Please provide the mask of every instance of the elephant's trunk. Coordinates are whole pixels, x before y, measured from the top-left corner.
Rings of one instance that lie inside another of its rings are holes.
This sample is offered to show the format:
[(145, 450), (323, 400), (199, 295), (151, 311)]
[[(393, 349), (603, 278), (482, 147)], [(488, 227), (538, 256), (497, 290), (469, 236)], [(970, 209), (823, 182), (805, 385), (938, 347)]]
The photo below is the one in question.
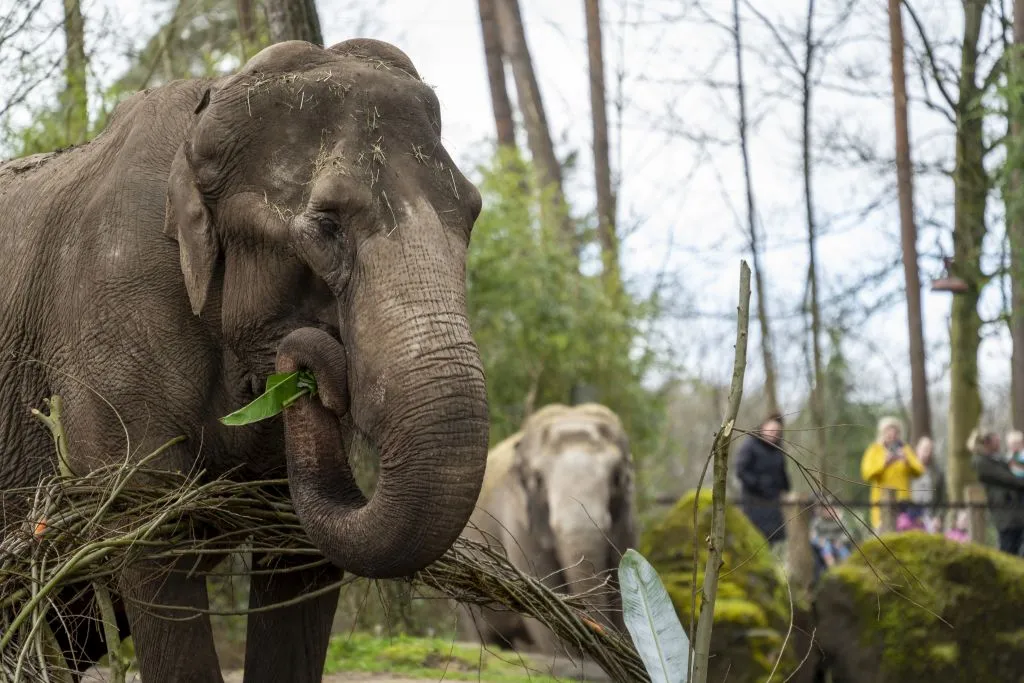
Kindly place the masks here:
[[(367, 372), (365, 362), (346, 363), (345, 347), (325, 333), (310, 329), (294, 331), (279, 347), (278, 371), (307, 367), (316, 373), (321, 391), (319, 399), (303, 398), (285, 411), (289, 488), (298, 516), (314, 544), (339, 568), (367, 578), (406, 577), (435, 561), (451, 546), (468, 520), (480, 490), (485, 467), (488, 438), (488, 413), (480, 360), (466, 328), (454, 345), (431, 344), (420, 329), (406, 329), (412, 345), (423, 344), (428, 352), (403, 356), (390, 348), (392, 362), (371, 386), (352, 384), (348, 371), (358, 376)], [(343, 428), (338, 416), (348, 412), (347, 386), (361, 386), (346, 420), (353, 421), (376, 446), (380, 456), (380, 471), (375, 491), (368, 502), (354, 480), (344, 447)]]
[[(593, 591), (587, 601), (596, 617), (606, 625), (618, 627), (621, 622), (621, 603), (617, 594), (617, 584), (614, 580), (615, 566), (609, 564), (612, 553), (607, 539), (601, 529), (591, 527), (590, 529), (577, 531), (559, 540), (558, 558), (568, 591), (574, 596)], [(607, 584), (602, 586), (607, 579)]]

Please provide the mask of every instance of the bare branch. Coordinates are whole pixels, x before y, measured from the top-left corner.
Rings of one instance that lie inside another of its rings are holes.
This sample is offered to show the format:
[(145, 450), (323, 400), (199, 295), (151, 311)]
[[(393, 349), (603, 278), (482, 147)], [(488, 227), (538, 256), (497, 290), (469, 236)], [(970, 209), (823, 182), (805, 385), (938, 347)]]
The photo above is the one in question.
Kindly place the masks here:
[(949, 107), (955, 111), (957, 107), (957, 101), (947, 89), (936, 59), (936, 54), (921, 22), (908, 0), (903, 0), (902, 4), (906, 9), (916, 29), (924, 47), (933, 78), (936, 85)]

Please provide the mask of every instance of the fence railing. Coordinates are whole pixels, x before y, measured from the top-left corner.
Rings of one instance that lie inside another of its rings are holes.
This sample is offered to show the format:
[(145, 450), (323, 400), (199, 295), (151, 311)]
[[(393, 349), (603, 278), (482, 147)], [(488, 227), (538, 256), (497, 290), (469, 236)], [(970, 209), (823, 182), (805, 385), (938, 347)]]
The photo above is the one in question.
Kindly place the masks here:
[[(982, 484), (973, 483), (965, 486), (964, 501), (929, 504), (921, 506), (932, 513), (964, 510), (968, 512), (966, 530), (970, 541), (982, 544), (986, 543), (989, 511), (1005, 509), (1019, 509), (1024, 505), (989, 503)], [(882, 498), (879, 502), (837, 500), (832, 503), (836, 509), (852, 511), (870, 525), (870, 509), (877, 507), (881, 512), (881, 525), (873, 530), (879, 534), (897, 530), (899, 513), (914, 502), (896, 500), (896, 490), (882, 490)], [(776, 502), (730, 498), (728, 502), (733, 505), (762, 506), (776, 507)], [(653, 503), (659, 507), (670, 507), (677, 503), (681, 496), (668, 494), (655, 497)], [(795, 494), (789, 504), (801, 503), (807, 507), (816, 501), (811, 494)], [(954, 520), (946, 517), (941, 525), (943, 529), (948, 528)], [(792, 524), (787, 522), (787, 535)]]
[[(811, 547), (811, 524), (818, 501), (809, 493), (792, 493), (783, 497), (782, 506), (786, 539), (784, 561), (789, 583), (795, 595), (810, 596), (816, 573), (816, 563)], [(954, 511), (967, 511), (965, 528), (958, 526), (966, 535), (968, 541), (984, 545), (988, 544), (988, 517), (990, 512), (1001, 509), (1020, 509), (1020, 505), (999, 504), (987, 502), (984, 489), (979, 483), (966, 486), (963, 501), (920, 506), (941, 520), (938, 532), (948, 531), (955, 523)], [(833, 501), (834, 509), (852, 512), (878, 535), (898, 530), (899, 514), (915, 503), (908, 501), (897, 501), (895, 490), (884, 490), (881, 500), (875, 503), (867, 501)], [(654, 500), (656, 505), (676, 505), (679, 496), (662, 496)], [(874, 506), (880, 510), (880, 525), (875, 529), (869, 512)], [(768, 501), (742, 501), (730, 499), (730, 504), (779, 505)], [(861, 525), (859, 531), (866, 531)]]

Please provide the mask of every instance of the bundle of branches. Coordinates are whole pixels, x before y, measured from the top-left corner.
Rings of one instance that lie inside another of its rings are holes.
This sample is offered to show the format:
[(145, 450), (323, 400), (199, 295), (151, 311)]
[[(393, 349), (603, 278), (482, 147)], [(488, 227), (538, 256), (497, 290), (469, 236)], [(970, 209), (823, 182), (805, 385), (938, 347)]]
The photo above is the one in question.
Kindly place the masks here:
[[(222, 478), (206, 481), (201, 471), (185, 475), (155, 470), (151, 464), (159, 451), (135, 464), (110, 465), (79, 477), (65, 471), (33, 489), (5, 493), (7, 517), (0, 547), (0, 679), (16, 681), (61, 681), (64, 664), (49, 624), (59, 589), (75, 585), (95, 590), (96, 615), (103, 623), (112, 666), (124, 667), (117, 659), (118, 639), (110, 595), (118, 575), (139, 560), (251, 552), (310, 555), (310, 562), (327, 562), (309, 540), (282, 488), (286, 481), (237, 482)], [(441, 559), (409, 579), (463, 603), (486, 604), (536, 618), (548, 626), (569, 649), (592, 658), (614, 681), (648, 681), (648, 676), (628, 636), (599, 627), (585, 616), (587, 596), (569, 596), (553, 591), (538, 580), (517, 570), (504, 555), (478, 543), (461, 539)], [(19, 503), (20, 510), (13, 522), (9, 512)]]

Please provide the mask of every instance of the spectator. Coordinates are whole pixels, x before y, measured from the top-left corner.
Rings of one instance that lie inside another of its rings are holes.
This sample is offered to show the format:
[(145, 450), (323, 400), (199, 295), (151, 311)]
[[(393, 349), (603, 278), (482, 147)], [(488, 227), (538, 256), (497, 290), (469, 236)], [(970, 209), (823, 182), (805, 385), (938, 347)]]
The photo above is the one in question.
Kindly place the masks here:
[(871, 504), (871, 524), (877, 530), (881, 528), (881, 511), (877, 503), (881, 501), (883, 489), (895, 490), (897, 501), (907, 503), (910, 499), (910, 484), (913, 479), (923, 474), (924, 468), (911, 447), (901, 440), (902, 423), (894, 417), (884, 417), (879, 421), (876, 439), (865, 451), (862, 458), (861, 467), (862, 479), (871, 486), (870, 498)]
[(736, 473), (741, 485), (741, 508), (751, 521), (771, 543), (775, 552), (780, 554), (785, 535), (785, 529), (781, 506), (781, 495), (791, 488), (786, 466), (786, 455), (780, 446), (782, 439), (783, 419), (779, 414), (773, 414), (763, 421), (757, 433), (747, 438), (741, 446), (736, 459)]
[(817, 506), (815, 516), (811, 524), (811, 541), (819, 553), (826, 569), (848, 558), (851, 553), (851, 543), (848, 534), (849, 528), (845, 525), (833, 498), (830, 496)]
[(944, 474), (934, 455), (934, 442), (929, 436), (923, 436), (918, 442), (915, 451), (917, 457), (924, 469), (923, 474), (915, 479), (911, 486), (911, 497), (914, 507), (911, 513), (911, 517), (921, 517), (924, 528), (931, 532), (939, 531), (942, 507), (946, 501), (946, 484)]
[(1000, 550), (1012, 555), (1021, 555), (1024, 532), (1024, 480), (1015, 476), (1010, 470), (1009, 464), (1000, 454), (999, 434), (987, 433), (979, 438), (977, 429), (971, 435), (967, 444), (973, 453), (971, 461), (980, 482), (985, 486), (990, 518), (998, 533)]

